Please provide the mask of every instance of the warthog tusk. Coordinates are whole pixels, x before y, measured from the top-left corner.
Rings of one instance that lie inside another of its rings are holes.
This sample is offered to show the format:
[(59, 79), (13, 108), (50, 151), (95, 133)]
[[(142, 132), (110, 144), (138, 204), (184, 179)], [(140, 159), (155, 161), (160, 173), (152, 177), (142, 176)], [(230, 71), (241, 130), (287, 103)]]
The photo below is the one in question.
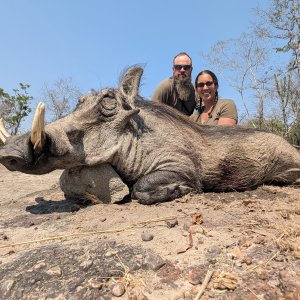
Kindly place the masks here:
[(0, 118), (0, 141), (1, 139), (4, 144), (6, 140), (10, 135), (6, 129), (4, 125), (4, 123), (3, 118)]
[(45, 134), (44, 127), (45, 127), (44, 123), (45, 111), (45, 104), (41, 102), (37, 106), (32, 124), (32, 130), (30, 139), (32, 144), (33, 144), (34, 150), (42, 151), (45, 141)]

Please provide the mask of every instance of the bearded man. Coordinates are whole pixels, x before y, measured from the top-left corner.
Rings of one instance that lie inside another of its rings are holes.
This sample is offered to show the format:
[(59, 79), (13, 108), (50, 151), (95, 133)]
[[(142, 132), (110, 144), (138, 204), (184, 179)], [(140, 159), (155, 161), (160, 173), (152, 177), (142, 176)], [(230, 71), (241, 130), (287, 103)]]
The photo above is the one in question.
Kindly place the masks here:
[(152, 101), (159, 102), (166, 104), (175, 108), (183, 113), (187, 115), (191, 115), (196, 107), (195, 90), (191, 80), (192, 66), (192, 60), (188, 54), (184, 52), (181, 52), (175, 56), (173, 60), (173, 76), (162, 81), (158, 86), (154, 92), (152, 96)]

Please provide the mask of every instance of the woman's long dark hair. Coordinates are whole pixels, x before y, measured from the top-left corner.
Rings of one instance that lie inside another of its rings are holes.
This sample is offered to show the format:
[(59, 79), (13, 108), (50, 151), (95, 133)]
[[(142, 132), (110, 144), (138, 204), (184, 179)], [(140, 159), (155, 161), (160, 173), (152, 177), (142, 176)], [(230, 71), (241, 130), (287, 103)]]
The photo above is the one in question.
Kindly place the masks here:
[[(204, 74), (207, 74), (211, 76), (215, 85), (217, 88), (219, 87), (218, 80), (217, 76), (212, 71), (208, 70), (204, 70), (200, 72), (199, 72), (197, 76), (196, 75), (195, 84), (195, 90), (196, 88), (199, 75), (200, 76)], [(196, 108), (201, 115), (202, 112), (202, 99), (197, 92), (197, 96), (199, 99), (199, 100)], [(215, 99), (218, 100), (218, 90), (216, 90), (215, 95)]]

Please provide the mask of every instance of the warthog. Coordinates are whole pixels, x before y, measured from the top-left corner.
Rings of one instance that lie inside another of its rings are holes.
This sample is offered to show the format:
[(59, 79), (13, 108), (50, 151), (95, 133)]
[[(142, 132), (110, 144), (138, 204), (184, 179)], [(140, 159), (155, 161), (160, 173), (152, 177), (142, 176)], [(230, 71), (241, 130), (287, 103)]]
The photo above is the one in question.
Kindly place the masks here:
[[(197, 193), (208, 191), (242, 191), (255, 188), (263, 183), (294, 184), (300, 176), (300, 154), (286, 141), (277, 135), (248, 128), (219, 126), (214, 127), (197, 125), (171, 107), (143, 100), (138, 93), (140, 81), (143, 71), (140, 66), (133, 66), (124, 73), (118, 88), (108, 88), (81, 98), (74, 112), (64, 118), (45, 126), (33, 126), (32, 133), (8, 138), (5, 145), (0, 149), (0, 161), (7, 169), (32, 174), (43, 174), (56, 169), (72, 169), (77, 167), (100, 166), (105, 163), (110, 164), (130, 189), (132, 198), (146, 204), (168, 201), (191, 192)], [(35, 122), (39, 123), (42, 118), (38, 116)], [(38, 110), (43, 110), (41, 105)]]

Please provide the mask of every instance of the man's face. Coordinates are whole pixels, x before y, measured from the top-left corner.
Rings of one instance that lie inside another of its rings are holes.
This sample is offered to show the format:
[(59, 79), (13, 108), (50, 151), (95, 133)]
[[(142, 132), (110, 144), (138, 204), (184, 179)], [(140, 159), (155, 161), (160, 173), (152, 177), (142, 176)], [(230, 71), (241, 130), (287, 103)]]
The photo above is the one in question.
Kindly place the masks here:
[(192, 68), (192, 64), (190, 59), (188, 56), (184, 55), (183, 55), (175, 58), (174, 64), (173, 67), (173, 77), (178, 79), (181, 80), (186, 80), (187, 78), (191, 79)]

